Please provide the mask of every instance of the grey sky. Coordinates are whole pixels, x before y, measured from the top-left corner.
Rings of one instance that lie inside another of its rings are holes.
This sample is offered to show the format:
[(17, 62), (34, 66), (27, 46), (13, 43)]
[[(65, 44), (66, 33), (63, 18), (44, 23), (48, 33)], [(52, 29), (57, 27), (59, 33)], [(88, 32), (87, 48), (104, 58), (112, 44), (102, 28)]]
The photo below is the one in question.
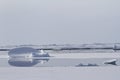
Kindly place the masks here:
[(120, 42), (119, 32), (120, 28), (120, 1), (118, 0), (0, 0), (0, 45), (19, 44), (50, 44), (54, 43), (59, 44), (65, 44), (72, 43), (70, 44), (85, 43), (93, 43), (95, 42), (100, 43), (98, 42), (111, 43)]

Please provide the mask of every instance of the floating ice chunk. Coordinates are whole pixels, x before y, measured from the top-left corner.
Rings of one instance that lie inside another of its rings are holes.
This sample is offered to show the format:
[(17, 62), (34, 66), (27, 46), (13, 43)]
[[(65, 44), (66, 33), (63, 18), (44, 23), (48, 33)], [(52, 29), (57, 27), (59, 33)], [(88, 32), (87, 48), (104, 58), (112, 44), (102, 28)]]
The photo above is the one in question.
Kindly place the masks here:
[(9, 51), (8, 53), (9, 57), (16, 58), (21, 57), (22, 58), (26, 58), (39, 57), (50, 57), (48, 53), (45, 53), (42, 49), (41, 51), (34, 49), (30, 47), (21, 47), (19, 48), (15, 48)]
[(106, 61), (103, 63), (106, 64), (118, 65), (116, 64), (117, 60), (118, 59), (114, 59)]

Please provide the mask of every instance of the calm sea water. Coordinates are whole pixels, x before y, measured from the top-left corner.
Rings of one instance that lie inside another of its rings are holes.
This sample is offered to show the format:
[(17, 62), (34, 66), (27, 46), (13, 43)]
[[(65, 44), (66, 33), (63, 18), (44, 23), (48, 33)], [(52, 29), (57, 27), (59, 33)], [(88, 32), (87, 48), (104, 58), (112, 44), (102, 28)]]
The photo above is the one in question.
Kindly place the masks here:
[(103, 58), (99, 59), (93, 58), (95, 59), (91, 58), (93, 59), (63, 59), (65, 58), (61, 59), (53, 59), (55, 58), (50, 59), (46, 58), (48, 59), (40, 59), (42, 58), (32, 59), (20, 58), (12, 59), (2, 58), (4, 59), (0, 59), (0, 67), (92, 67), (107, 66), (119, 66), (120, 64), (120, 59), (117, 59), (117, 61), (115, 65), (111, 64), (104, 64), (105, 61), (111, 60), (114, 58)]
[[(30, 58), (32, 59), (28, 58), (10, 58), (12, 59), (4, 58), (0, 58), (0, 67), (92, 67), (107, 66), (120, 66), (120, 60), (118, 57), (116, 63), (117, 64), (104, 64), (104, 62), (114, 59), (115, 58), (96, 58), (82, 59), (74, 58), (76, 59), (72, 58), (72, 59), (67, 58), (69, 59), (63, 58), (48, 58), (44, 59), (38, 58), (34, 59)], [(5, 51), (1, 52), (0, 51), (0, 56), (3, 55), (8, 55), (7, 53), (9, 52), (3, 52)]]

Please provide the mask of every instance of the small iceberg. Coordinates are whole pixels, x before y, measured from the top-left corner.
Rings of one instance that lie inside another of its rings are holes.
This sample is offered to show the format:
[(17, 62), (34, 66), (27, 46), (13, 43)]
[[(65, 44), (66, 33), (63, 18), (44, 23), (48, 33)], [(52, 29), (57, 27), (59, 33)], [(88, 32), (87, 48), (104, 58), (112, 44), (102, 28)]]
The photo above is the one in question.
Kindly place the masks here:
[(105, 61), (104, 64), (109, 64), (114, 65), (118, 65), (116, 64), (117, 60), (118, 59), (113, 59), (111, 60)]
[(50, 55), (42, 50), (40, 51), (30, 47), (22, 47), (18, 48), (15, 48), (9, 51), (8, 54), (10, 58), (27, 58), (40, 57), (50, 57)]

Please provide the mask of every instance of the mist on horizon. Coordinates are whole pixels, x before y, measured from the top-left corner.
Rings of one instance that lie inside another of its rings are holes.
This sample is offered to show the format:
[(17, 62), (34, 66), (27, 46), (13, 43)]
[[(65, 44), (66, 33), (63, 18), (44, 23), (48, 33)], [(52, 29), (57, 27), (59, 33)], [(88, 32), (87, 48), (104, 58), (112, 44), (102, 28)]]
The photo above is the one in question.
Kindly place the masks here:
[(76, 1), (70, 0), (62, 0), (58, 1), (52, 0), (51, 1), (47, 0), (43, 1), (37, 0), (1, 0), (0, 3), (0, 45), (12, 45), (33, 44), (73, 44), (94, 43), (119, 43), (120, 41), (119, 35), (120, 25), (120, 4), (119, 6), (120, 1), (118, 0), (115, 1), (111, 0), (98, 0), (100, 1), (92, 0), (74, 0)]

